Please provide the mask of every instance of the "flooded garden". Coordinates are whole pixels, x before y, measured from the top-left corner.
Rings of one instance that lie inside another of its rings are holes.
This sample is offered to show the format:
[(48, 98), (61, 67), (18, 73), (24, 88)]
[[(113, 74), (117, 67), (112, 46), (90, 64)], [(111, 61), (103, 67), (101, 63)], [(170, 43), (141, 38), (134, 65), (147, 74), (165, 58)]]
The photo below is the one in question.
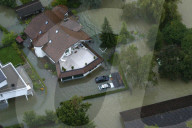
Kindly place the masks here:
[[(169, 80), (162, 79), (158, 78), (158, 85), (145, 88), (136, 88), (132, 90), (132, 94), (128, 91), (124, 91), (120, 93), (117, 93), (98, 98), (87, 100), (88, 102), (92, 103), (92, 108), (88, 111), (91, 118), (99, 128), (118, 128), (123, 127), (122, 124), (119, 112), (126, 110), (167, 100), (184, 96), (192, 94), (192, 82), (186, 83), (179, 80), (174, 82)], [(22, 123), (22, 115), (25, 111), (34, 110), (41, 114), (47, 109), (54, 110), (58, 106), (60, 102), (69, 99), (73, 95), (85, 96), (85, 90), (87, 95), (91, 95), (92, 92), (98, 93), (98, 89), (96, 92), (92, 86), (94, 83), (94, 77), (97, 76), (110, 73), (110, 69), (106, 70), (102, 68), (90, 75), (85, 79), (63, 83), (58, 83), (56, 76), (42, 68), (45, 65), (42, 65), (39, 68), (38, 61), (33, 54), (26, 49), (23, 50), (31, 60), (39, 74), (41, 76), (46, 80), (45, 84), (48, 85), (48, 91), (47, 96), (40, 92), (37, 92), (32, 98), (31, 96), (27, 102), (25, 98), (19, 98), (14, 101), (10, 103), (9, 109), (5, 111), (1, 112), (0, 122), (6, 122), (5, 125), (17, 122), (17, 118)], [(80, 21), (83, 26), (83, 29), (89, 33), (93, 37), (97, 38), (99, 33), (101, 33), (101, 27), (103, 23), (105, 16), (108, 19), (115, 34), (119, 34), (123, 20), (121, 19), (122, 11), (122, 2), (113, 1), (111, 4), (110, 0), (106, 0), (103, 4), (101, 9), (97, 9), (87, 10), (79, 13)], [(138, 52), (141, 56), (152, 52), (149, 49), (146, 44), (146, 38), (149, 30), (152, 24), (150, 24), (140, 20), (136, 22), (127, 22), (127, 30), (144, 35), (131, 43), (138, 48)], [(18, 33), (22, 32), (25, 26), (20, 24), (15, 13), (13, 9), (7, 8), (0, 5), (0, 15), (1, 17), (0, 24), (6, 27), (10, 31)], [(192, 27), (192, 19), (190, 15), (192, 2), (191, 0), (184, 0), (179, 6), (179, 10), (181, 14), (183, 19), (183, 23), (187, 25), (188, 28)], [(42, 4), (45, 6), (49, 5), (52, 0), (41, 0)], [(93, 44), (92, 48), (93, 47), (97, 46), (94, 50), (102, 54), (102, 53), (98, 48), (98, 44)], [(135, 0), (128, 0), (125, 2), (130, 2)], [(0, 40), (2, 37), (2, 33), (0, 33)]]

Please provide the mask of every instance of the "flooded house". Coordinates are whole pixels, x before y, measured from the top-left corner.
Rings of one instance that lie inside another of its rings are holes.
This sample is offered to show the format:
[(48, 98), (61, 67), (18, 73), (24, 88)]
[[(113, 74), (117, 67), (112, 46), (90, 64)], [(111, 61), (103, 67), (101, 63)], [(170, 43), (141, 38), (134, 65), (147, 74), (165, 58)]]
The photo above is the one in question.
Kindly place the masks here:
[[(0, 64), (0, 102), (4, 102), (8, 104), (8, 99), (14, 98), (22, 96), (26, 96), (27, 101), (28, 99), (28, 95), (33, 95), (32, 88), (28, 83), (21, 75), (16, 69), (13, 65), (12, 63), (9, 63), (5, 65)], [(26, 77), (26, 74), (25, 75)]]
[(61, 81), (65, 81), (84, 77), (96, 69), (102, 64), (103, 60), (100, 56), (87, 45), (88, 42), (91, 42), (91, 39), (88, 34), (83, 31), (81, 26), (73, 16), (68, 16), (68, 7), (60, 5), (55, 7), (51, 10), (46, 11), (32, 19), (30, 23), (24, 31), (28, 36), (34, 48), (36, 56), (42, 58), (46, 56), (56, 65), (56, 68), (58, 77)]
[(20, 19), (24, 19), (28, 17), (28, 16), (32, 16), (31, 15), (40, 13), (44, 11), (44, 8), (39, 0), (36, 0), (32, 1), (28, 3), (17, 7), (15, 10), (19, 18)]

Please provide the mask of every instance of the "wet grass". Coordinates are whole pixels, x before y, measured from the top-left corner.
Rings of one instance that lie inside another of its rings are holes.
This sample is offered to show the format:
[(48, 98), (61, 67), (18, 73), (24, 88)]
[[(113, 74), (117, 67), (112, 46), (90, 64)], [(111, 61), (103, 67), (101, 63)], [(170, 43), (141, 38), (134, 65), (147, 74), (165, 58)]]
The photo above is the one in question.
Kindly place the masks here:
[(12, 62), (14, 66), (16, 66), (24, 63), (24, 60), (22, 58), (12, 46), (7, 46), (9, 47), (4, 47), (0, 49), (0, 61), (4, 64), (11, 62)]

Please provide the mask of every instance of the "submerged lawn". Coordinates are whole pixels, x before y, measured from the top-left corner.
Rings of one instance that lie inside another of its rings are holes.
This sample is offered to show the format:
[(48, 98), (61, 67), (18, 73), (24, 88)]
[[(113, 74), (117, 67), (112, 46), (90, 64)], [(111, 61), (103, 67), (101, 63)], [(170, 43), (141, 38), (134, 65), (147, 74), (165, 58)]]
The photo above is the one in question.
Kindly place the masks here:
[(17, 52), (12, 46), (8, 46), (10, 47), (1, 48), (0, 51), (0, 61), (4, 64), (9, 63), (7, 62), (12, 62), (14, 66), (18, 66), (16, 65), (21, 64), (24, 62), (23, 60)]

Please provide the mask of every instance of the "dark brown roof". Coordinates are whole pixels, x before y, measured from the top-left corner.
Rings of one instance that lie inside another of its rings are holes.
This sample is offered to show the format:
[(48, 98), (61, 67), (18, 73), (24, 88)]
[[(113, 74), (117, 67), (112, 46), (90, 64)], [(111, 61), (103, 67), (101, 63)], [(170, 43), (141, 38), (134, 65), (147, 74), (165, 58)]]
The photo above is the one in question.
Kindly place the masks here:
[(67, 7), (63, 5), (60, 5), (55, 7), (51, 10), (61, 19), (64, 19), (65, 17), (65, 15), (68, 11), (68, 7)]
[[(64, 53), (66, 49), (70, 47), (74, 44), (78, 42), (78, 39), (74, 38), (66, 33), (65, 32), (62, 28), (59, 27), (61, 26), (56, 25), (50, 29), (45, 35), (44, 33), (45, 37), (45, 39), (43, 35), (42, 39), (43, 38), (41, 42), (39, 42), (43, 44), (47, 43), (43, 48), (43, 50), (50, 58), (56, 62), (58, 62), (61, 57)], [(58, 33), (55, 32), (58, 31)], [(48, 42), (51, 41), (51, 43)]]
[(18, 14), (19, 17), (25, 17), (25, 16), (33, 14), (35, 12), (43, 9), (43, 7), (40, 1), (38, 0), (34, 0), (36, 1), (32, 1), (26, 4), (20, 6), (15, 9), (17, 14)]
[(64, 26), (63, 27), (63, 23), (62, 21), (60, 25), (61, 27), (66, 33), (75, 38), (81, 40), (89, 40), (90, 38), (88, 34), (81, 30), (77, 31), (75, 31), (71, 30)]
[(95, 54), (98, 58), (89, 64), (85, 67), (80, 69), (73, 70), (64, 72), (61, 72), (60, 66), (58, 61), (58, 63), (56, 63), (56, 68), (58, 77), (61, 78), (72, 76), (77, 75), (83, 74), (89, 71), (90, 70), (91, 70), (97, 66), (99, 64), (103, 62), (103, 58), (99, 55), (87, 45), (85, 44), (84, 44), (89, 50)]
[[(34, 39), (39, 37), (40, 36), (39, 32), (41, 31), (42, 33), (41, 35), (46, 32), (52, 27), (59, 22), (60, 22), (60, 19), (56, 16), (55, 16), (53, 12), (49, 10), (45, 11), (45, 12), (40, 14), (34, 18), (32, 20), (29, 24), (24, 31), (30, 38), (34, 40)], [(49, 23), (47, 24), (46, 25), (46, 20)]]
[[(37, 40), (36, 37), (37, 39), (40, 35), (39, 32), (42, 31), (42, 34), (46, 32), (52, 27), (58, 23), (62, 21), (61, 16), (57, 15), (60, 14), (61, 14), (61, 15), (66, 12), (66, 9), (68, 12), (68, 8), (64, 6), (57, 6), (52, 9), (53, 10), (48, 10), (40, 14), (34, 18), (32, 20), (29, 25), (28, 25), (24, 31), (31, 39), (36, 40)], [(46, 25), (46, 20), (49, 23), (47, 24)]]

